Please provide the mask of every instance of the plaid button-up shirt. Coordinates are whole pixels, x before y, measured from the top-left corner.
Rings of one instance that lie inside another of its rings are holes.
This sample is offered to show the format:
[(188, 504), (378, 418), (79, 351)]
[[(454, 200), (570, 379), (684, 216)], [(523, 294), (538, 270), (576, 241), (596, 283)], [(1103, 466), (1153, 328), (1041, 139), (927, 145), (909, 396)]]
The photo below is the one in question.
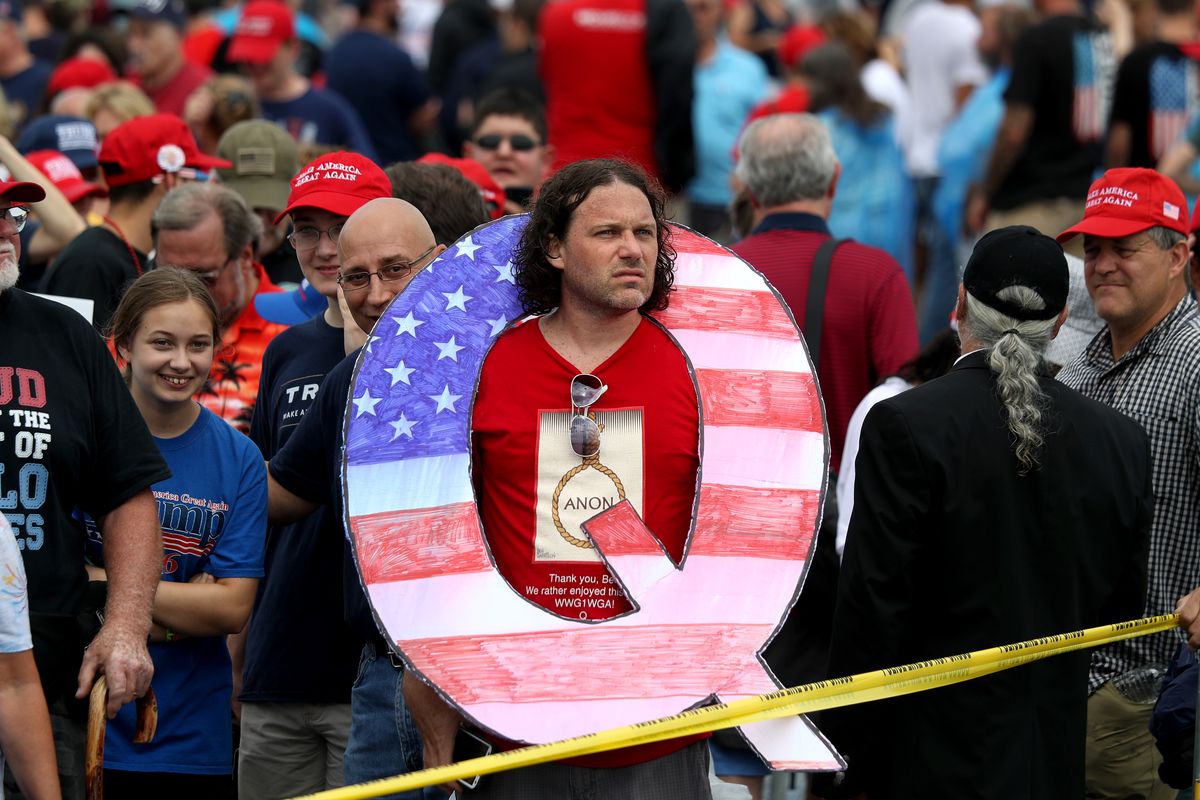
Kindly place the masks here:
[[(1068, 386), (1131, 417), (1143, 426), (1150, 440), (1153, 462), (1154, 517), (1150, 537), (1146, 615), (1172, 613), (1180, 597), (1200, 585), (1200, 311), (1190, 293), (1128, 352), (1114, 362), (1107, 326), (1095, 337), (1081, 355), (1059, 373), (1058, 379)], [(1167, 632), (1124, 641), (1095, 650), (1092, 656), (1089, 691), (1130, 670), (1154, 664), (1170, 664), (1180, 640), (1175, 632)]]

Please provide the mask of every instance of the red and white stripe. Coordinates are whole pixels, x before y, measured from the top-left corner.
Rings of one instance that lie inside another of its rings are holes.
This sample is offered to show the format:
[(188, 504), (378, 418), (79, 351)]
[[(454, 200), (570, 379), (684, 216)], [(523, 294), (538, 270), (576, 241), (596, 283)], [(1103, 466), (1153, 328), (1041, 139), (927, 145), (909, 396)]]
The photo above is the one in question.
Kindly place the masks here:
[[(695, 524), (684, 562), (678, 570), (626, 502), (587, 522), (587, 529), (636, 611), (598, 624), (556, 617), (512, 590), (492, 565), (474, 503), (466, 454), (347, 469), (348, 513), (362, 576), (377, 614), (410, 662), (476, 722), (511, 740), (546, 742), (677, 713), (717, 695), (725, 700), (778, 688), (756, 658), (798, 593), (818, 518), (828, 452), (821, 403), (805, 347), (786, 308), (764, 279), (731, 253), (689, 231), (676, 228), (676, 294), (658, 321), (678, 340), (694, 366), (703, 415), (701, 480)], [(833, 769), (840, 764), (826, 743), (801, 720), (763, 724), (744, 730), (762, 754), (780, 768)]]

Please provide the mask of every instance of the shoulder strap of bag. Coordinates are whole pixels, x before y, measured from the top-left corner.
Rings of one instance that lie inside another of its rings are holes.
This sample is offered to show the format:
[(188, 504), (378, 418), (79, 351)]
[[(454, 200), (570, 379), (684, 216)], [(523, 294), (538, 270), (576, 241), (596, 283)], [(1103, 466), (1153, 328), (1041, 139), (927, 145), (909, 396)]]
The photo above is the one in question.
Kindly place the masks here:
[(839, 246), (849, 240), (831, 238), (821, 244), (816, 253), (812, 265), (812, 271), (807, 295), (806, 308), (803, 326), (803, 333), (808, 349), (814, 372), (816, 372), (819, 359), (825, 302), (829, 273), (834, 253)]

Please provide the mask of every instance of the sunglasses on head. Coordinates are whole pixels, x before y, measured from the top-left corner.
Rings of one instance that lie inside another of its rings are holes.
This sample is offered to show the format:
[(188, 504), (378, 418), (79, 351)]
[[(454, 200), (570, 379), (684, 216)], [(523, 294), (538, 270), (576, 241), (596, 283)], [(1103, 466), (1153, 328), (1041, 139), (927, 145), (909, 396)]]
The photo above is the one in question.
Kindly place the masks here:
[(517, 134), (509, 136), (505, 136), (498, 134), (488, 134), (479, 137), (474, 140), (475, 145), (485, 150), (492, 151), (498, 150), (502, 143), (507, 140), (512, 150), (520, 152), (528, 152), (540, 145), (532, 138), (523, 134)]
[(598, 424), (589, 414), (589, 410), (609, 388), (595, 375), (584, 373), (575, 376), (571, 382), (570, 389), (572, 408), (572, 417), (570, 423), (570, 438), (572, 450), (582, 458), (591, 458), (598, 454), (600, 447), (600, 430)]

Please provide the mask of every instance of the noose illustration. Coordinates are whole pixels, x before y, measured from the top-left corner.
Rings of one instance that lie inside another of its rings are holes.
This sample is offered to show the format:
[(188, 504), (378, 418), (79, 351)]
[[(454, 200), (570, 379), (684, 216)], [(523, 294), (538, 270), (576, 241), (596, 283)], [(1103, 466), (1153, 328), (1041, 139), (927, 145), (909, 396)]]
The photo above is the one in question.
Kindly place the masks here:
[[(618, 475), (600, 461), (598, 451), (595, 455), (583, 458), (583, 462), (566, 473), (558, 483), (553, 493), (551, 510), (553, 523), (561, 537), (570, 544), (581, 549), (593, 549), (594, 545), (590, 540), (577, 537), (570, 533), (562, 523), (559, 511), (559, 499), (562, 492), (569, 482), (575, 477), (590, 468), (596, 470), (610, 479), (618, 491), (618, 502), (623, 501), (626, 496), (624, 487)], [(589, 411), (587, 416), (595, 420), (595, 412)], [(597, 423), (599, 431), (603, 432), (604, 428), (603, 424)]]

